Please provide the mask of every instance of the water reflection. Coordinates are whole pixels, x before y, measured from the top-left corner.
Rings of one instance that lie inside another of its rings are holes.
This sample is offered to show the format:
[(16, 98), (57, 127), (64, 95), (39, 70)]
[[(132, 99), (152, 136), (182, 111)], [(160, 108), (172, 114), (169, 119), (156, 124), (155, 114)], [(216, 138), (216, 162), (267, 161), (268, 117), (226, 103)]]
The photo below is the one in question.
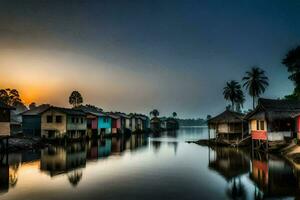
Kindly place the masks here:
[(289, 196), (299, 197), (299, 178), (294, 172), (292, 163), (288, 163), (284, 158), (279, 157), (275, 155), (267, 155), (262, 153), (256, 152), (252, 161), (252, 169), (250, 175), (251, 180), (254, 182), (257, 187), (255, 191), (255, 195), (258, 199), (270, 197), (291, 197)]
[(18, 171), (21, 164), (21, 154), (18, 154), (15, 153), (11, 154), (2, 154), (0, 157), (0, 193), (4, 193), (8, 192), (9, 188), (14, 187), (15, 187), (18, 181)]
[(294, 197), (299, 199), (300, 167), (300, 161), (296, 158), (286, 159), (279, 156), (256, 153), (252, 155), (248, 149), (224, 148), (209, 148), (185, 143), (182, 134), (187, 136), (187, 140), (197, 137), (202, 138), (208, 135), (199, 129), (198, 133), (195, 127), (174, 132), (166, 132), (155, 138), (144, 135), (133, 135), (129, 137), (125, 137), (91, 141), (87, 143), (75, 143), (67, 145), (52, 145), (42, 150), (1, 155), (0, 170), (0, 195), (5, 199), (53, 199), (52, 192), (63, 191), (58, 199), (78, 198), (82, 199), (102, 197), (106, 199), (117, 199), (121, 196), (125, 199), (141, 198), (146, 199), (174, 199), (178, 198), (187, 199), (256, 199)]

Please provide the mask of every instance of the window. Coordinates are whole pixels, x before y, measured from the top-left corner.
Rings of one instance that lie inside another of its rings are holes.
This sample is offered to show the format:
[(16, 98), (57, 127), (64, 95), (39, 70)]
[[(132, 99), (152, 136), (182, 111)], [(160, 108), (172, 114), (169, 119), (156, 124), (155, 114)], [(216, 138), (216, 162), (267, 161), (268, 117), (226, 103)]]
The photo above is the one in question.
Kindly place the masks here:
[(79, 123), (79, 119), (80, 118), (76, 117), (76, 123)]
[(257, 130), (265, 130), (265, 126), (264, 121), (258, 120), (256, 122), (257, 128), (256, 126)]
[(264, 130), (265, 129), (264, 126), (264, 121), (260, 121), (260, 130)]
[(82, 119), (84, 118), (81, 118), (81, 122), (82, 124), (84, 120)]
[(62, 116), (58, 115), (57, 117), (56, 115), (56, 123), (62, 123)]
[(73, 116), (71, 119), (72, 124), (73, 123), (75, 123), (75, 118)]
[(47, 115), (47, 123), (52, 123), (53, 121), (53, 117), (51, 115)]

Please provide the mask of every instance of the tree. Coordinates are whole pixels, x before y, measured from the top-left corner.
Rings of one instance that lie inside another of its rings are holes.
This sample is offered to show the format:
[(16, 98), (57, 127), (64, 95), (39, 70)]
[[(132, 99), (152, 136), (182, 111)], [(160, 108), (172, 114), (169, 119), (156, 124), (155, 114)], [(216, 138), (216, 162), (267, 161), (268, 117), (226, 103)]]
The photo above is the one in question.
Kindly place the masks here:
[(258, 67), (252, 67), (250, 71), (247, 71), (245, 77), (243, 77), (243, 83), (244, 81), (243, 87), (245, 87), (248, 91), (249, 95), (252, 97), (253, 101), (253, 110), (255, 107), (255, 101), (260, 95), (264, 93), (269, 84), (268, 82), (268, 78), (265, 74), (265, 71), (261, 69)]
[(29, 109), (31, 110), (37, 107), (35, 102), (31, 102), (33, 103), (29, 104)]
[(10, 106), (15, 106), (19, 104), (25, 105), (22, 102), (22, 101), (18, 92), (16, 89), (11, 89), (7, 88), (9, 89), (0, 89), (0, 101)]
[(234, 105), (237, 104), (239, 105), (243, 103), (244, 101), (244, 96), (243, 92), (241, 88), (241, 85), (236, 81), (232, 80), (232, 81), (226, 83), (226, 85), (223, 90), (224, 99), (225, 99), (231, 102), (231, 110), (234, 110)]
[(155, 109), (150, 112), (150, 116), (158, 117), (159, 115), (159, 111), (156, 109)]
[(207, 115), (206, 117), (206, 121), (210, 120), (212, 117), (211, 115)]
[(289, 78), (294, 84), (295, 88), (293, 94), (291, 95), (286, 96), (287, 99), (300, 99), (300, 46), (290, 50), (286, 55), (284, 59), (282, 60), (282, 64), (284, 64), (287, 68), (287, 69), (290, 74)]
[(76, 170), (74, 171), (69, 173), (68, 175), (68, 179), (72, 186), (75, 187), (77, 186), (80, 181), (82, 177), (82, 171), (80, 170)]
[(236, 97), (235, 101), (236, 105), (235, 103), (236, 107), (235, 108), (237, 112), (241, 112), (241, 108), (243, 108), (243, 105), (245, 101), (245, 97), (243, 92), (241, 91), (243, 90), (238, 90), (238, 95)]
[(73, 91), (70, 96), (69, 98), (69, 102), (72, 106), (73, 104), (73, 107), (77, 107), (81, 105), (83, 103), (83, 99), (81, 95), (78, 91)]
[(176, 118), (177, 117), (177, 113), (175, 112), (172, 113), (173, 118)]

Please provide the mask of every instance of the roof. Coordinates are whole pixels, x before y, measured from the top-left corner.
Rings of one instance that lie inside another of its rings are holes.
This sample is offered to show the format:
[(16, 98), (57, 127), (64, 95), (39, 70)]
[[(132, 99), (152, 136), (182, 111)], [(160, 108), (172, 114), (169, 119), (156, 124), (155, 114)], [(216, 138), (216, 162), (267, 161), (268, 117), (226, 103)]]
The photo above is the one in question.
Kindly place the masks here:
[(108, 116), (114, 119), (119, 119), (121, 117), (119, 115), (112, 113), (107, 114), (110, 115)]
[(26, 111), (20, 114), (25, 115), (39, 115), (50, 107), (50, 105), (48, 104), (43, 104), (39, 106), (37, 106), (37, 107)]
[(90, 114), (96, 116), (107, 116), (107, 114), (106, 114), (101, 110), (103, 109), (97, 109), (96, 107), (84, 106), (82, 105), (78, 107), (77, 106), (76, 110), (80, 110), (86, 113), (86, 114)]
[(84, 116), (86, 115), (85, 112), (84, 112), (80, 110), (72, 109), (68, 108), (64, 108), (60, 107), (50, 106), (49, 108), (43, 111), (44, 112), (48, 111), (49, 110), (55, 110), (59, 112), (64, 113), (68, 115), (80, 115)]
[(9, 109), (13, 110), (15, 108), (13, 107), (8, 105), (0, 101), (0, 108)]
[(116, 112), (112, 114), (125, 118), (130, 119), (130, 116), (125, 113), (120, 112)]
[(156, 117), (154, 117), (151, 119), (151, 123), (160, 123), (161, 122), (160, 118)]
[(138, 118), (142, 120), (146, 120), (149, 119), (148, 116), (147, 116), (143, 114), (136, 113), (132, 113), (128, 115), (132, 118)]
[(228, 110), (225, 110), (225, 111), (218, 115), (208, 120), (208, 123), (212, 124), (217, 123), (235, 123), (242, 122), (243, 120), (244, 114)]
[(245, 119), (262, 118), (274, 119), (291, 118), (300, 115), (300, 101), (298, 100), (283, 100), (267, 99), (261, 98), (258, 100), (258, 104), (256, 108), (251, 112), (246, 115)]

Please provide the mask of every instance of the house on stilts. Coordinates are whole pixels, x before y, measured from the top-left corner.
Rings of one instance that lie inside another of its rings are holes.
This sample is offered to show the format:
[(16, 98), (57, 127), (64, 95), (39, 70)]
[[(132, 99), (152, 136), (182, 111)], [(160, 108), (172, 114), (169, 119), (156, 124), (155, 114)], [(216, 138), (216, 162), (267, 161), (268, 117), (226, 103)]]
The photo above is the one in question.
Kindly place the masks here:
[(249, 123), (249, 127), (252, 139), (252, 144), (254, 149), (262, 148), (267, 151), (271, 149), (275, 149), (283, 145), (287, 142), (293, 138), (295, 138), (299, 129), (300, 119), (299, 121), (300, 107), (300, 101), (296, 100), (281, 100), (267, 99), (259, 98), (257, 107), (245, 117)]
[(215, 134), (215, 139), (220, 141), (221, 140), (228, 140), (226, 141), (235, 140), (242, 140), (248, 133), (247, 126), (247, 122), (244, 118), (244, 114), (228, 110), (225, 110), (225, 111), (214, 117), (208, 120), (209, 138), (210, 140), (210, 130), (213, 130)]

